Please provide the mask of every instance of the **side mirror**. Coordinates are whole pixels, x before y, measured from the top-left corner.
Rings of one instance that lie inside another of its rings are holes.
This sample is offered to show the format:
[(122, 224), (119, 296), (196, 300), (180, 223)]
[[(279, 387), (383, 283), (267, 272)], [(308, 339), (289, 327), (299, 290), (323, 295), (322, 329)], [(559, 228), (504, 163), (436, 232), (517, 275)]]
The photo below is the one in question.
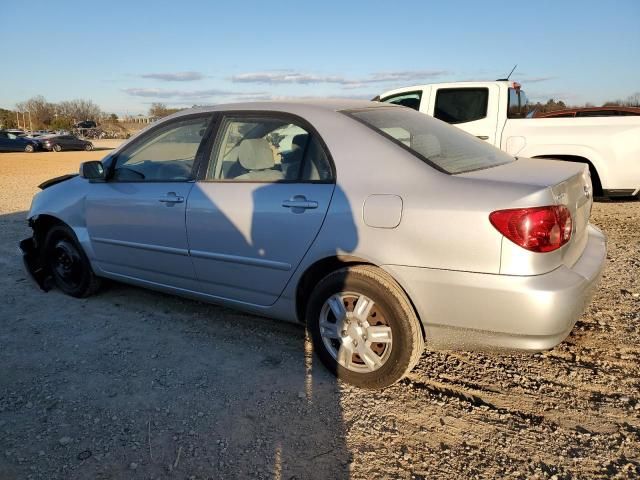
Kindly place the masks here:
[(85, 178), (91, 181), (105, 181), (105, 173), (103, 165), (100, 161), (89, 161), (81, 163), (79, 173), (80, 177)]

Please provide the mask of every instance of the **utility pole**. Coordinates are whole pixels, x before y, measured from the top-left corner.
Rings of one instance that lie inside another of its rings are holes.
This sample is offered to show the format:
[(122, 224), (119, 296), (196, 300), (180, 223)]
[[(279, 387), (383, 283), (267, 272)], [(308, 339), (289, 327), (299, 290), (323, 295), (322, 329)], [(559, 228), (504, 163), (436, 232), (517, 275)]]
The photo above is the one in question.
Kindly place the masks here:
[(17, 128), (20, 128), (19, 114), (17, 110), (16, 113), (16, 118), (17, 124)]
[(32, 133), (33, 131), (31, 116), (30, 111), (28, 111), (29, 116), (30, 130)]

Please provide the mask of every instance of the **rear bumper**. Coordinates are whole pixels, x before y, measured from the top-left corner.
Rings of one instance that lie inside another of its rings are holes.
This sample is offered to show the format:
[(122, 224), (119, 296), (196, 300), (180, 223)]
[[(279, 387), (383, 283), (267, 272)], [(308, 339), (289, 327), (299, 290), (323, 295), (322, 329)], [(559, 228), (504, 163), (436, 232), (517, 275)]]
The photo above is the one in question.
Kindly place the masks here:
[(539, 351), (552, 348), (566, 338), (593, 295), (606, 260), (606, 238), (598, 229), (589, 225), (587, 244), (581, 256), (571, 268), (563, 266), (547, 274), (532, 276), (513, 276), (475, 273), (389, 265), (384, 267), (403, 285), (413, 302), (424, 325), (428, 344), (435, 349), (506, 351)]

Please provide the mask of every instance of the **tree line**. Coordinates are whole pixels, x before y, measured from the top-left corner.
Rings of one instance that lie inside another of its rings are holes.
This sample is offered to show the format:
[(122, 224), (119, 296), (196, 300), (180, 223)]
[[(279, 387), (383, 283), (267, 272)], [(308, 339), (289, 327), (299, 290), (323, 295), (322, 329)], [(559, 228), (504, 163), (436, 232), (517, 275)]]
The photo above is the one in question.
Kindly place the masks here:
[(90, 100), (76, 99), (54, 103), (48, 101), (41, 94), (16, 104), (15, 110), (0, 109), (0, 125), (4, 128), (17, 128), (18, 126), (35, 130), (42, 129), (48, 129), (55, 130), (72, 128), (75, 123), (87, 120), (98, 122), (106, 118), (113, 119), (118, 117), (113, 114), (107, 115), (102, 112), (99, 106)]
[[(529, 111), (534, 110), (541, 113), (551, 112), (560, 110), (587, 107), (595, 107), (595, 104), (588, 102), (583, 105), (571, 105), (562, 100), (549, 99), (546, 103), (537, 102), (537, 103), (529, 105)], [(601, 106), (613, 106), (636, 107), (640, 107), (640, 91), (622, 100), (621, 99), (604, 102)]]
[[(53, 103), (47, 101), (42, 95), (38, 95), (16, 105), (16, 110), (9, 110), (0, 108), (0, 128), (15, 128), (19, 126), (24, 128), (57, 130), (72, 128), (74, 124), (81, 121), (90, 120), (97, 122), (104, 121), (113, 122), (119, 119), (115, 113), (107, 114), (102, 112), (99, 106), (90, 100), (77, 99)], [(539, 112), (544, 113), (570, 108), (589, 107), (596, 106), (590, 102), (583, 105), (571, 105), (562, 100), (549, 99), (546, 103), (538, 102), (530, 105), (530, 110), (534, 109)], [(164, 103), (152, 103), (149, 109), (149, 116), (161, 118), (182, 110), (179, 108), (168, 108)], [(621, 99), (604, 102), (602, 106), (621, 106), (640, 107), (640, 91), (622, 100)]]

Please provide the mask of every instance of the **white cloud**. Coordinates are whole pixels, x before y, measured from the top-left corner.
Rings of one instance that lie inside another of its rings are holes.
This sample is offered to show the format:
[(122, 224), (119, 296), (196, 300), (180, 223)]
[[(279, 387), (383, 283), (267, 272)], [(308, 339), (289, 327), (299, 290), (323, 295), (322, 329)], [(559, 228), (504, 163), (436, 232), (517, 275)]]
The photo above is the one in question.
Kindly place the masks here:
[(236, 83), (288, 84), (300, 84), (304, 85), (321, 83), (342, 85), (346, 88), (358, 88), (368, 84), (372, 84), (390, 82), (407, 82), (422, 79), (433, 78), (450, 73), (443, 70), (419, 70), (388, 72), (377, 72), (362, 78), (349, 78), (337, 75), (320, 75), (289, 70), (275, 70), (271, 71), (243, 73), (232, 76), (231, 80)]
[(187, 71), (185, 72), (163, 73), (155, 73), (141, 74), (140, 77), (143, 78), (160, 80), (165, 81), (183, 82), (190, 81), (195, 81), (203, 79), (204, 77), (203, 73), (192, 71)]
[(216, 97), (220, 97), (261, 95), (265, 92), (239, 92), (216, 89), (190, 90), (167, 89), (157, 88), (127, 88), (122, 91), (132, 96), (163, 99), (173, 99), (196, 100)]
[(556, 79), (558, 77), (552, 76), (539, 76), (535, 77), (519, 77), (517, 82), (521, 83), (525, 86), (527, 85), (525, 84), (538, 83)]

